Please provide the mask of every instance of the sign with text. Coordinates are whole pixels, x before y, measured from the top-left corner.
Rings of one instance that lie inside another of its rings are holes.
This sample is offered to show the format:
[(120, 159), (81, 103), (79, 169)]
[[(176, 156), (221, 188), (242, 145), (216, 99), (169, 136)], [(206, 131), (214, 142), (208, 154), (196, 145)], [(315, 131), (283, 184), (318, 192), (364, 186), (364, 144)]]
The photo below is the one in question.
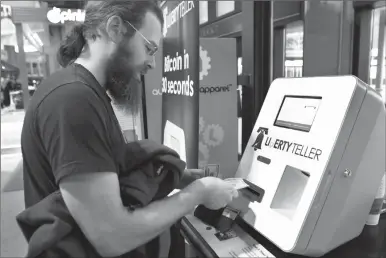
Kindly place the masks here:
[(200, 41), (200, 84), (199, 91), (200, 95), (199, 122), (199, 167), (203, 167), (208, 164), (220, 164), (220, 176), (224, 178), (234, 177), (236, 171), (238, 166), (238, 127), (237, 104), (237, 64), (236, 39), (226, 38), (216, 39), (202, 38)]
[(63, 24), (67, 22), (84, 22), (85, 18), (85, 10), (77, 9), (78, 10), (67, 9), (63, 9), (55, 7), (47, 12), (47, 17), (48, 21), (54, 24)]
[[(163, 58), (162, 85), (161, 89), (162, 97), (162, 122), (163, 134), (165, 137), (165, 128), (166, 124), (172, 124), (172, 128), (178, 128), (182, 130), (180, 135), (184, 135), (184, 139), (176, 139), (185, 144), (186, 158), (187, 168), (197, 168), (198, 164), (198, 135), (199, 89), (199, 12), (197, 1), (167, 1), (162, 8), (165, 21), (163, 31), (164, 35), (163, 42)], [(162, 142), (166, 143), (164, 137)]]

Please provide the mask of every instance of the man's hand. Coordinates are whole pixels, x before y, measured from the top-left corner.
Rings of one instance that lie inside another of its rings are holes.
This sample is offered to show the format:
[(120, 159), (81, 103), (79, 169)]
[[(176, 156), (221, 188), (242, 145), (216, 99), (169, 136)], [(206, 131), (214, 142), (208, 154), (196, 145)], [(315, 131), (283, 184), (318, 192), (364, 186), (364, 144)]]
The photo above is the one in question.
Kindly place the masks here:
[(220, 209), (232, 201), (238, 194), (237, 190), (230, 184), (220, 179), (212, 177), (207, 177), (196, 180), (178, 193), (159, 201), (154, 202), (143, 208), (128, 212), (123, 206), (120, 195), (118, 178), (116, 173), (109, 172), (99, 173), (82, 173), (64, 178), (60, 184), (60, 189), (67, 207), (77, 223), (87, 238), (93, 245), (100, 255), (104, 257), (112, 257), (124, 254), (151, 240), (182, 217), (190, 212), (198, 205), (202, 204), (210, 209)]
[(202, 184), (203, 192), (203, 198), (201, 203), (206, 207), (213, 210), (217, 210), (224, 207), (232, 201), (233, 199), (238, 197), (238, 191), (229, 183), (221, 179), (213, 177), (206, 177), (196, 181), (197, 183)]

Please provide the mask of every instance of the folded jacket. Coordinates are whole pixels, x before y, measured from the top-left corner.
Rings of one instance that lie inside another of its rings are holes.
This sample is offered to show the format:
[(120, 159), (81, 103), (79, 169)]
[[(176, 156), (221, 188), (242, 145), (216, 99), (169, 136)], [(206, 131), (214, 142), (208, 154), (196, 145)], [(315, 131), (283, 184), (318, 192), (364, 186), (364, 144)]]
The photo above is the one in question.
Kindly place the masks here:
[[(120, 161), (119, 179), (121, 196), (124, 205), (132, 209), (148, 205), (152, 201), (164, 198), (177, 186), (181, 178), (185, 167), (185, 163), (179, 159), (178, 153), (164, 146), (148, 140), (144, 140), (127, 144)], [(51, 194), (35, 205), (25, 210), (18, 215), (16, 219), (28, 243), (28, 251), (26, 257), (32, 258), (43, 257), (100, 257), (93, 247), (88, 241), (70, 214), (59, 191)], [(156, 238), (148, 243), (125, 255), (121, 256), (126, 258), (137, 257), (135, 258), (147, 257), (156, 258), (159, 247), (159, 239)], [(175, 234), (170, 237), (180, 237)]]

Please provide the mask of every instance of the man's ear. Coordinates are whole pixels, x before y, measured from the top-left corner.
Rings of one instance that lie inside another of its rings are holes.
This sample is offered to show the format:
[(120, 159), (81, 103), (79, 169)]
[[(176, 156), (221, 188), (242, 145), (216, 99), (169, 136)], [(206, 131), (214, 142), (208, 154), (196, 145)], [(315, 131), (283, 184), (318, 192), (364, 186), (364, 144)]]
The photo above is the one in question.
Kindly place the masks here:
[(115, 43), (117, 44), (118, 43), (123, 39), (123, 33), (125, 29), (123, 22), (121, 18), (117, 16), (113, 16), (109, 18), (106, 23), (106, 33), (109, 38)]

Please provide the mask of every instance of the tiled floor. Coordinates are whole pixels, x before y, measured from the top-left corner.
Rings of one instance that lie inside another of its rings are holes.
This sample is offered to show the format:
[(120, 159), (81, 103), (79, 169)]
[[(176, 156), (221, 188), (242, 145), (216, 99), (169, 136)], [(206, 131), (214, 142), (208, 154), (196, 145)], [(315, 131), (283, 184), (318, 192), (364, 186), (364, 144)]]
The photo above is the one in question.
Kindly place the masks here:
[(21, 212), (24, 208), (24, 200), (23, 191), (14, 191), (12, 192), (1, 192), (1, 235), (0, 257), (25, 257), (27, 250), (27, 244), (22, 233), (19, 228), (15, 219), (16, 215)]
[(1, 148), (19, 147), (20, 145), (20, 138), (23, 124), (24, 116), (24, 112), (20, 111), (4, 114), (1, 115)]
[(2, 112), (5, 110), (2, 110), (1, 119), (1, 146), (2, 150), (1, 161), (1, 214), (1, 230), (0, 234), (1, 238), (0, 257), (25, 257), (27, 250), (27, 244), (21, 231), (18, 226), (15, 218), (24, 208), (24, 198), (22, 189), (23, 184), (21, 170), (18, 174), (15, 170), (21, 159), (20, 146), (20, 139), (21, 131), (24, 115), (24, 111), (10, 112)]

